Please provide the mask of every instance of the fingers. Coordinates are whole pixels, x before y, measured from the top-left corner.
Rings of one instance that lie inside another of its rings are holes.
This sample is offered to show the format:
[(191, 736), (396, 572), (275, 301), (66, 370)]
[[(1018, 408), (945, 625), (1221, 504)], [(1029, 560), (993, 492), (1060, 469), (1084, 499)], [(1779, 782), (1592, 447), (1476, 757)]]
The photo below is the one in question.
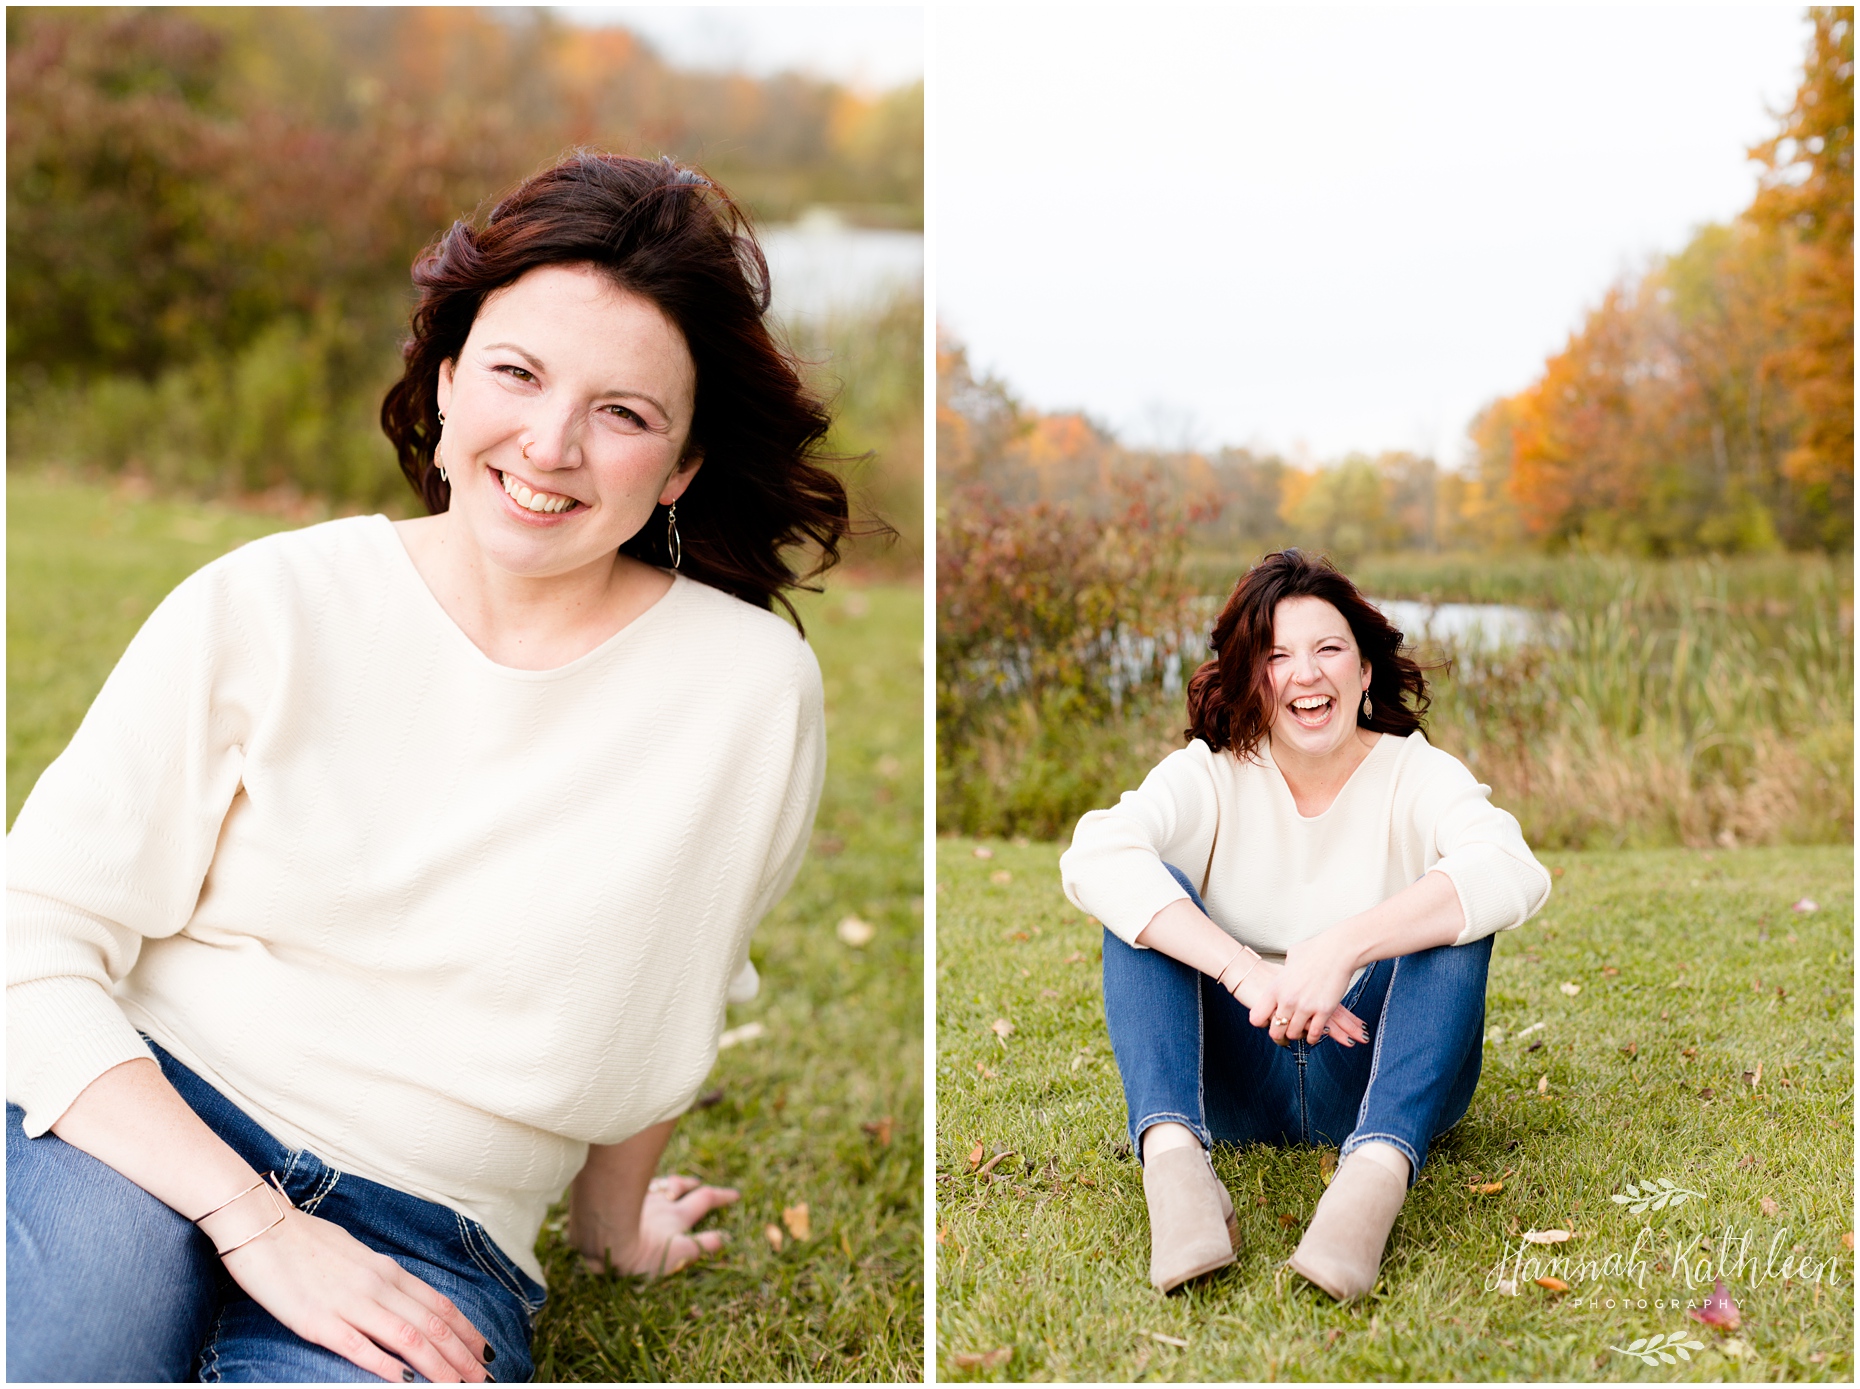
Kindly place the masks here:
[(412, 1273), (394, 1263), (394, 1278), (401, 1292), (414, 1301), (427, 1316), (438, 1322), (441, 1335), (429, 1334), (436, 1344), (446, 1343), (456, 1345), (461, 1349), (468, 1367), (481, 1367), (485, 1362), (487, 1339), (451, 1300)]
[(410, 1366), (433, 1382), (479, 1382), (486, 1376), (479, 1354), (468, 1349), (440, 1316), (385, 1280), (349, 1310), (345, 1320), (405, 1366)]
[(695, 1190), (690, 1190), (671, 1204), (683, 1228), (687, 1230), (713, 1211), (740, 1199), (740, 1193), (733, 1189), (699, 1185)]

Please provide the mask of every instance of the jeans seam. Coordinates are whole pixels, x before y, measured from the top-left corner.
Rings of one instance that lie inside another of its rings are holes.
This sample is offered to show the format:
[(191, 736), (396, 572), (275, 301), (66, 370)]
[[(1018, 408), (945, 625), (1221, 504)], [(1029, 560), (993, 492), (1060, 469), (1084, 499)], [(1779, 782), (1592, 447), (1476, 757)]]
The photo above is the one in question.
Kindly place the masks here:
[(1359, 1128), (1366, 1120), (1368, 1106), (1379, 1070), (1380, 1056), (1385, 1029), (1380, 1024), (1386, 1017), (1395, 982), (1399, 972), (1400, 958), (1396, 957), (1392, 962), (1390, 979), (1384, 997), (1382, 1015), (1375, 1030), (1372, 1052), (1371, 1070), (1365, 1085), (1356, 1123)]
[(324, 1179), (310, 1197), (300, 1208), (305, 1214), (314, 1214), (318, 1206), (333, 1190), (342, 1174), (334, 1168), (328, 1168)]
[(1206, 1122), (1205, 1071), (1206, 1044), (1205, 1005), (1204, 981), (1198, 978), (1195, 991), (1197, 1006), (1197, 1042), (1196, 1051), (1198, 1120), (1191, 1127), (1202, 1140), (1205, 1146), (1211, 1146), (1212, 1135)]
[(220, 1353), (220, 1337), (227, 1306), (223, 1303), (216, 1316), (204, 1350), (210, 1353), (210, 1359), (201, 1366), (200, 1376), (202, 1382), (218, 1382), (219, 1373), (218, 1364)]
[(461, 1214), (455, 1211), (462, 1242), (474, 1261), (508, 1291), (512, 1293), (526, 1310), (532, 1313), (535, 1309), (521, 1288), (509, 1277), (501, 1266), (501, 1258), (491, 1261), (478, 1250), (479, 1243), (472, 1231), (472, 1224)]

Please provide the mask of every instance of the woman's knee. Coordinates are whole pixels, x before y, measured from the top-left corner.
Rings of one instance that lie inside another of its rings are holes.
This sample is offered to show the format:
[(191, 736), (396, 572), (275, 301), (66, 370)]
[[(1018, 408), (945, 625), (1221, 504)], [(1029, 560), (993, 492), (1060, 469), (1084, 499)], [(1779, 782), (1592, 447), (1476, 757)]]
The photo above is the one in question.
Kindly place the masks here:
[(27, 1139), (17, 1106), (7, 1106), (7, 1367), (9, 1380), (168, 1380), (191, 1377), (194, 1358), (205, 1336), (217, 1295), (217, 1262), (206, 1239), (189, 1221), (101, 1162), (52, 1135)]

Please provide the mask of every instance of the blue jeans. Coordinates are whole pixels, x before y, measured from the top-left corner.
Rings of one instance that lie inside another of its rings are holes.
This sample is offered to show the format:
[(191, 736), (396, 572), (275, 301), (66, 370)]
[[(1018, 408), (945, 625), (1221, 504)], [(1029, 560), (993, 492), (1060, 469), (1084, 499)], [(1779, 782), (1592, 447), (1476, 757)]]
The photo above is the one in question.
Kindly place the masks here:
[[(7, 1104), (7, 1377), (9, 1381), (381, 1381), (341, 1357), (294, 1334), (256, 1304), (225, 1273), (209, 1241), (192, 1223), (101, 1162), (50, 1134), (29, 1140), (23, 1132), (23, 1110)], [(546, 1292), (503, 1255), (480, 1226), (443, 1206), (329, 1167), (309, 1151), (288, 1149), (158, 1045), (150, 1043), (165, 1075), (203, 1120), (259, 1172), (275, 1171), (297, 1208), (334, 1222), (453, 1300), (496, 1351), (490, 1372), (500, 1381), (529, 1380), (531, 1321)]]
[[(1369, 1139), (1389, 1142), (1409, 1157), (1412, 1181), (1418, 1178), (1430, 1142), (1464, 1116), (1480, 1076), (1490, 938), (1375, 962), (1348, 991), (1341, 1002), (1365, 1022), (1371, 1043), (1346, 1049), (1327, 1036), (1314, 1046), (1299, 1039), (1281, 1048), (1216, 981), (1158, 951), (1136, 949), (1106, 931), (1103, 951), (1105, 1008), (1108, 1028), (1125, 1091), (1131, 1143), (1140, 1158), (1143, 1131), (1157, 1122), (1176, 1121), (1192, 1130), (1203, 1143), (1338, 1144), (1344, 1156)], [(1198, 908), (1203, 904), (1187, 876), (1169, 867)]]

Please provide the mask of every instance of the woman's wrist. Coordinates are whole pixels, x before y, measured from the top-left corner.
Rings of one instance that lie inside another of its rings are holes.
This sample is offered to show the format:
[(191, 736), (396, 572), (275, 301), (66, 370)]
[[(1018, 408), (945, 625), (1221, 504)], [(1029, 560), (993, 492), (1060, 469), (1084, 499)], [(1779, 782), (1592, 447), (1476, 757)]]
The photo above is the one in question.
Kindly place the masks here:
[(211, 1241), (217, 1254), (223, 1257), (250, 1244), (283, 1223), (292, 1206), (273, 1176), (259, 1177), (255, 1173), (253, 1182), (219, 1205), (194, 1218), (193, 1222)]

